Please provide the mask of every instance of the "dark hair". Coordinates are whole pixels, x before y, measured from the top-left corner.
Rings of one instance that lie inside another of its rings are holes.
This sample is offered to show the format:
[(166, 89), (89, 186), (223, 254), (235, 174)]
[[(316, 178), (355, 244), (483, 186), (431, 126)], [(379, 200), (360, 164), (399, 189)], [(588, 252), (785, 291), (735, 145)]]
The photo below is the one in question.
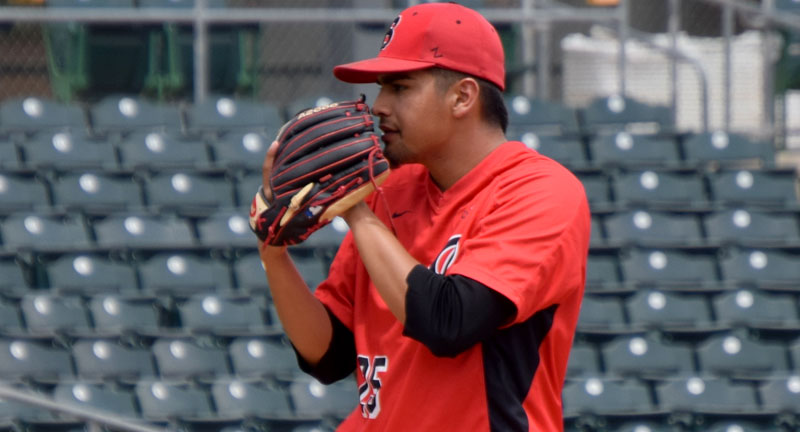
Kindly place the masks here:
[(502, 92), (498, 86), (483, 79), (468, 74), (443, 68), (435, 67), (431, 69), (435, 77), (440, 90), (444, 91), (457, 81), (467, 77), (475, 79), (479, 85), (480, 102), (482, 115), (487, 122), (499, 126), (505, 134), (508, 123), (508, 113)]

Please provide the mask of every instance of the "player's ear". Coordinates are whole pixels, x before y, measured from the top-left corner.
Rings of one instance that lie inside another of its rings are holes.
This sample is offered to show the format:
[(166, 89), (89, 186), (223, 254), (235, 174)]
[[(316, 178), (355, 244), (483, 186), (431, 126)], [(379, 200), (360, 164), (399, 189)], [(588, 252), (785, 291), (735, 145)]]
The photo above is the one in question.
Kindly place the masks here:
[(479, 106), (479, 99), (480, 87), (478, 83), (474, 78), (466, 77), (455, 82), (450, 89), (450, 95), (452, 102), (452, 111), (454, 116), (458, 118), (464, 117), (468, 113)]

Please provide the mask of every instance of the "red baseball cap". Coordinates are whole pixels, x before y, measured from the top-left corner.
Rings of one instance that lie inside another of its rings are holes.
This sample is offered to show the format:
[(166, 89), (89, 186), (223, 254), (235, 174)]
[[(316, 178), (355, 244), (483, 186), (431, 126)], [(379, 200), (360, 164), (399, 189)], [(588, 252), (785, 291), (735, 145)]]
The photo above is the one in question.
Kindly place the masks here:
[(377, 57), (337, 66), (333, 70), (334, 76), (343, 81), (353, 83), (364, 83), (375, 82), (380, 74), (413, 71), (436, 67), (462, 72), (495, 83), (501, 90), (505, 90), (505, 71), (503, 47), (496, 29), (478, 12), (454, 3), (427, 3), (413, 6), (403, 11), (392, 23), (384, 38), (381, 49)]

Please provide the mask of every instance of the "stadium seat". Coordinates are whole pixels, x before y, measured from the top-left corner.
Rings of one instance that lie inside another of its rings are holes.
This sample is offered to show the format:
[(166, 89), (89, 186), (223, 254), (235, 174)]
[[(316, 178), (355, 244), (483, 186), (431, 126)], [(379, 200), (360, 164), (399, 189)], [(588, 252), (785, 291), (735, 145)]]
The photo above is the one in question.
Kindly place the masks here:
[(169, 133), (154, 131), (137, 131), (123, 138), (118, 145), (120, 156), (120, 163), (123, 168), (134, 169), (200, 168), (208, 167), (210, 164), (207, 150), (205, 144), (199, 140), (184, 140), (177, 132)]
[(4, 301), (0, 301), (0, 331), (4, 334), (19, 334), (23, 333), (23, 322), (22, 322), (18, 306), (16, 303)]
[(700, 222), (697, 216), (692, 214), (642, 210), (632, 210), (615, 213), (604, 220), (609, 243), (617, 245), (634, 245), (656, 247), (685, 246), (700, 245), (704, 243)]
[(182, 420), (189, 420), (207, 418), (213, 418), (213, 413), (209, 395), (202, 389), (185, 383), (173, 382), (158, 380), (140, 380), (136, 385), (135, 390), (144, 419), (157, 421)]
[(784, 294), (768, 293), (757, 290), (742, 289), (734, 292), (728, 292), (718, 295), (713, 301), (717, 323), (728, 326), (742, 326), (754, 329), (793, 330), (800, 330), (800, 319), (797, 308), (796, 300), (792, 294)]
[(197, 343), (195, 338), (162, 338), (153, 343), (152, 352), (155, 359), (159, 374), (162, 379), (174, 379), (183, 380), (191, 378), (209, 378), (230, 375), (227, 363), (227, 354), (225, 350), (210, 346), (203, 346)]
[(289, 346), (277, 339), (258, 337), (240, 337), (233, 340), (229, 346), (229, 353), (231, 360), (234, 374), (239, 377), (248, 378), (288, 377), (299, 374), (300, 370), (298, 366), (294, 350)]
[(91, 141), (85, 132), (54, 131), (56, 132), (41, 132), (25, 140), (21, 147), (24, 160), (27, 167), (39, 170), (45, 169), (72, 170), (85, 169), (89, 168), (94, 169), (102, 168), (107, 169), (114, 169), (117, 165), (114, 147), (107, 142)]
[(254, 252), (240, 254), (233, 262), (233, 270), (236, 281), (236, 285), (240, 291), (265, 291), (268, 287), (264, 266), (258, 253)]
[(188, 172), (162, 172), (145, 179), (145, 191), (148, 204), (158, 211), (169, 211), (196, 212), (202, 214), (208, 214), (220, 207), (230, 207), (234, 205), (233, 192), (231, 185), (223, 175), (219, 173)]
[(248, 297), (235, 298), (231, 297), (223, 297), (211, 294), (197, 294), (183, 302), (179, 302), (177, 306), (182, 328), (194, 333), (208, 333), (220, 335), (235, 335), (264, 334), (269, 330), (258, 306)]
[(697, 347), (697, 353), (701, 369), (706, 373), (727, 377), (742, 378), (752, 378), (765, 377), (775, 374), (784, 374), (789, 371), (784, 347), (777, 344), (753, 340), (736, 332), (730, 331), (713, 336)]
[(572, 380), (566, 383), (563, 389), (562, 394), (564, 409), (564, 416), (569, 417), (584, 414), (591, 414), (603, 416), (621, 416), (635, 414), (653, 413), (654, 409), (653, 403), (648, 390), (646, 386), (638, 382), (629, 380), (603, 379), (593, 377), (582, 380)]
[(759, 391), (761, 398), (763, 409), (767, 411), (796, 414), (798, 405), (800, 407), (800, 376), (794, 374), (786, 376), (775, 376), (767, 378), (761, 381), (759, 385)]
[(690, 251), (682, 249), (656, 249), (634, 248), (621, 261), (623, 276), (624, 280), (636, 284), (647, 285), (702, 286), (710, 284), (715, 284), (718, 280), (715, 255), (705, 251)]
[(659, 408), (675, 412), (682, 412), (694, 414), (716, 414), (733, 415), (755, 413), (758, 409), (755, 391), (750, 385), (732, 382), (726, 379), (716, 378), (695, 377), (667, 379), (656, 384), (656, 396)]
[(594, 99), (587, 107), (578, 111), (581, 129), (585, 133), (593, 135), (600, 134), (608, 134), (623, 131), (633, 134), (671, 134), (675, 128), (674, 119), (669, 107), (648, 105), (633, 99), (615, 95), (607, 97)]
[(127, 263), (119, 261), (112, 261), (108, 256), (101, 254), (65, 254), (57, 256), (53, 261), (44, 263), (48, 283), (47, 286), (60, 292), (85, 294), (102, 293), (130, 293), (138, 290), (138, 282), (134, 268)]
[(691, 294), (683, 294), (653, 290), (641, 290), (625, 301), (632, 326), (649, 330), (677, 331), (688, 332), (709, 330), (712, 326), (712, 321), (709, 308), (703, 297)]
[(31, 276), (24, 264), (18, 260), (15, 254), (8, 255), (0, 255), (0, 272), (3, 276), (0, 280), (0, 293), (8, 297), (17, 297), (27, 292), (28, 282)]
[(270, 388), (262, 381), (234, 379), (219, 379), (212, 384), (211, 393), (217, 412), (221, 417), (246, 418), (252, 417), (263, 418), (273, 418), (284, 419), (289, 418), (293, 415), (288, 396), (282, 389)]
[(623, 167), (641, 168), (649, 166), (654, 167), (672, 168), (680, 166), (681, 162), (679, 152), (676, 144), (672, 139), (635, 135), (623, 131), (610, 135), (596, 136), (589, 141), (589, 150), (592, 163), (604, 168)]
[(698, 175), (692, 173), (662, 172), (649, 170), (626, 172), (616, 175), (613, 180), (613, 192), (618, 205), (625, 206), (629, 208), (644, 208), (674, 210), (702, 210), (709, 206), (702, 178)]
[(173, 296), (189, 295), (193, 293), (200, 293), (223, 292), (230, 289), (230, 276), (228, 267), (221, 262), (201, 254), (175, 253), (163, 252), (144, 259), (139, 268), (142, 287), (144, 292), (160, 293), (169, 294)]
[(214, 136), (239, 131), (253, 132), (257, 131), (262, 132), (269, 136), (274, 136), (279, 128), (283, 123), (279, 110), (274, 106), (265, 103), (244, 99), (237, 99), (224, 96), (210, 96), (205, 101), (191, 105), (186, 112), (189, 133), (205, 133)]
[(156, 375), (152, 353), (147, 349), (123, 345), (114, 339), (82, 339), (75, 342), (72, 347), (72, 355), (75, 361), (77, 373), (79, 377), (90, 380), (112, 380), (126, 382), (135, 382), (141, 379), (153, 379)]
[(785, 289), (793, 291), (800, 289), (800, 268), (797, 264), (800, 259), (799, 253), (774, 249), (737, 249), (730, 250), (722, 259), (720, 263), (725, 282), (740, 285), (753, 285), (757, 287), (772, 289)]
[(71, 356), (67, 350), (53, 345), (46, 340), (31, 340), (2, 337), (0, 341), (0, 375), (6, 380), (31, 379), (44, 382), (56, 382), (62, 379), (67, 379), (74, 376)]
[(216, 139), (213, 139), (210, 146), (214, 156), (215, 164), (220, 167), (228, 169), (235, 168), (241, 168), (254, 171), (260, 171), (268, 149), (273, 139), (264, 132), (252, 131), (245, 132), (233, 132)]
[(44, 184), (39, 181), (31, 174), (22, 174), (0, 173), (0, 212), (5, 215), (15, 211), (26, 210), (37, 208), (44, 208), (49, 206), (47, 191)]
[(109, 95), (90, 106), (90, 115), (93, 132), (102, 136), (112, 134), (111, 140), (116, 140), (121, 136), (136, 131), (180, 131), (182, 127), (180, 110), (177, 106), (152, 102), (147, 99), (126, 95)]
[(143, 208), (142, 193), (141, 189), (132, 176), (126, 173), (98, 172), (91, 171), (85, 172), (77, 172), (62, 173), (53, 178), (52, 184), (54, 208), (60, 211), (79, 212), (90, 214), (107, 214), (117, 211), (139, 211)]
[(257, 242), (250, 228), (248, 214), (236, 208), (224, 208), (216, 211), (208, 217), (202, 219), (197, 222), (197, 228), (199, 236), (199, 242), (202, 246), (225, 248), (231, 247), (246, 248), (253, 248), (257, 246)]
[(14, 143), (0, 136), (0, 169), (4, 170), (14, 170), (19, 168), (21, 164), (20, 162), (19, 151)]
[(42, 131), (65, 130), (82, 131), (87, 127), (83, 110), (78, 104), (66, 104), (50, 100), (29, 96), (27, 97), (7, 99), (0, 104), (0, 132), (28, 134), (38, 133)]
[(774, 149), (771, 143), (763, 141), (752, 140), (743, 135), (735, 133), (729, 133), (718, 131), (691, 134), (684, 140), (683, 145), (686, 163), (691, 165), (702, 166), (710, 164), (719, 165), (723, 167), (746, 166), (756, 167), (771, 165), (775, 158)]
[(154, 216), (143, 214), (113, 214), (105, 218), (94, 221), (93, 226), (98, 246), (113, 248), (154, 249), (170, 249), (191, 247), (194, 243), (190, 226), (185, 219), (172, 216)]
[(584, 187), (592, 212), (596, 212), (607, 209), (612, 207), (613, 201), (610, 194), (609, 181), (608, 177), (602, 173), (579, 173), (578, 176)]
[(748, 206), (780, 209), (789, 208), (794, 208), (798, 207), (797, 184), (797, 179), (793, 171), (759, 171), (740, 170), (736, 171), (722, 171), (710, 177), (711, 187), (715, 202), (731, 207), (736, 206)]
[(607, 375), (619, 377), (634, 377), (647, 379), (683, 376), (688, 376), (694, 373), (694, 367), (693, 352), (688, 345), (664, 343), (653, 334), (643, 335), (621, 336), (614, 339), (601, 349)]
[(564, 165), (571, 168), (579, 168), (588, 165), (583, 147), (579, 139), (575, 138), (567, 138), (559, 136), (554, 136), (538, 135), (532, 132), (526, 132), (518, 137), (512, 138), (520, 141), (529, 148), (536, 151), (541, 154), (551, 158)]
[(516, 95), (505, 102), (509, 110), (509, 118), (508, 137), (519, 137), (528, 132), (543, 136), (577, 136), (579, 132), (577, 116), (575, 110), (559, 103), (540, 99), (531, 99), (521, 95)]
[(620, 282), (619, 257), (614, 253), (601, 253), (593, 251), (588, 255), (586, 277), (586, 291), (601, 291), (609, 289), (618, 289)]
[(624, 333), (629, 332), (622, 305), (617, 297), (613, 296), (609, 297), (605, 297), (593, 295), (586, 295), (583, 300), (577, 326), (577, 331), (583, 333), (616, 334), (618, 331)]
[(332, 253), (335, 254), (349, 230), (349, 227), (343, 218), (337, 216), (328, 224), (316, 231), (302, 243), (299, 247), (313, 249), (325, 255)]
[(146, 297), (129, 297), (107, 294), (99, 294), (90, 298), (88, 306), (95, 326), (95, 332), (102, 334), (117, 334), (134, 333), (148, 335), (156, 335), (165, 333), (160, 316), (161, 306), (153, 299)]
[(734, 432), (738, 431), (747, 432), (773, 432), (782, 429), (778, 420), (768, 415), (764, 416), (754, 416), (740, 420), (734, 419), (709, 421), (705, 427), (708, 432)]
[(86, 249), (90, 247), (90, 243), (88, 235), (82, 221), (78, 218), (70, 216), (50, 216), (29, 213), (25, 214), (14, 214), (2, 222), (1, 230), (4, 245), (7, 250), (14, 250), (33, 249), (45, 251), (64, 251)]
[(765, 212), (757, 210), (742, 208), (724, 210), (709, 214), (703, 219), (709, 243), (730, 244), (755, 247), (786, 246), (800, 245), (800, 232), (798, 228), (798, 221), (797, 214), (792, 212)]
[(139, 417), (135, 397), (132, 391), (125, 390), (91, 382), (83, 382), (79, 381), (72, 383), (62, 383), (57, 385), (53, 392), (53, 399), (57, 402), (73, 406), (90, 408), (108, 413), (131, 418)]
[[(19, 429), (19, 424), (26, 422), (43, 422), (56, 420), (55, 415), (49, 411), (40, 408), (33, 405), (4, 398), (0, 400), (0, 431), (7, 432), (17, 432)], [(46, 396), (50, 395), (40, 389), (35, 390), (28, 386), (16, 384), (12, 387), (23, 392)]]
[(601, 374), (600, 361), (595, 349), (589, 344), (575, 343), (571, 349), (568, 363), (567, 374), (567, 378), (571, 379), (590, 376), (597, 376)]
[(330, 417), (341, 420), (348, 416), (358, 405), (358, 393), (356, 384), (354, 379), (347, 379), (328, 385), (324, 385), (314, 379), (304, 378), (298, 378), (289, 383), (288, 389), (295, 412), (298, 416), (325, 417)]
[(32, 334), (54, 335), (58, 334), (87, 333), (91, 332), (91, 327), (87, 311), (81, 299), (77, 296), (38, 294), (27, 294), (21, 299), (20, 307), (28, 332)]

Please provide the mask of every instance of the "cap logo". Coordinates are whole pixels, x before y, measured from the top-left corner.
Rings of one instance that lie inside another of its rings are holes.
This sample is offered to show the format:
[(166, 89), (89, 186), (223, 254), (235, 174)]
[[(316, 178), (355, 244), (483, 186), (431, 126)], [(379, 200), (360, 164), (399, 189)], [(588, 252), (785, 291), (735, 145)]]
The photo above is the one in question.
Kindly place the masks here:
[(400, 22), (402, 16), (398, 15), (394, 20), (384, 36), (381, 48), (381, 50), (385, 49), (389, 44), (393, 38), (395, 29)]

